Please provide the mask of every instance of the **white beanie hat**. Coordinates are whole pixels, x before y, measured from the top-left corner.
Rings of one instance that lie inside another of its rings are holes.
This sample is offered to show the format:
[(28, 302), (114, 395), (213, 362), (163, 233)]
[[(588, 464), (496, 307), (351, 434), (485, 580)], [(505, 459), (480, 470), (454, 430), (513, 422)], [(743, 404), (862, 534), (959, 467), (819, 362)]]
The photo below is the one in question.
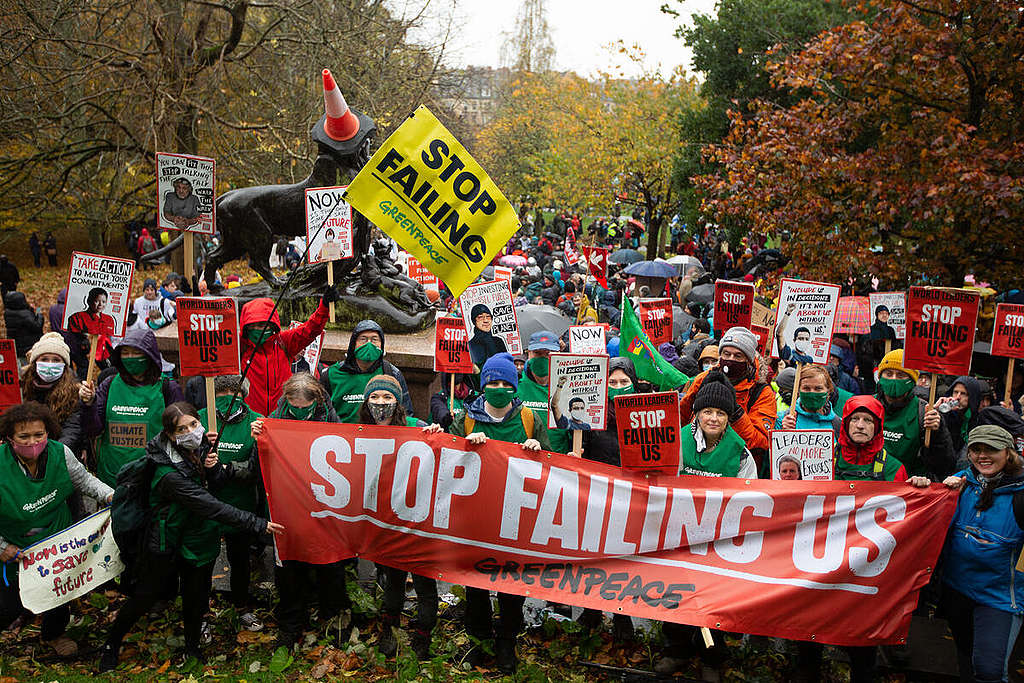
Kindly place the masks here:
[(30, 363), (35, 362), (39, 356), (49, 353), (59, 355), (66, 364), (70, 366), (70, 349), (59, 332), (50, 332), (43, 335), (30, 349), (28, 355), (28, 359)]

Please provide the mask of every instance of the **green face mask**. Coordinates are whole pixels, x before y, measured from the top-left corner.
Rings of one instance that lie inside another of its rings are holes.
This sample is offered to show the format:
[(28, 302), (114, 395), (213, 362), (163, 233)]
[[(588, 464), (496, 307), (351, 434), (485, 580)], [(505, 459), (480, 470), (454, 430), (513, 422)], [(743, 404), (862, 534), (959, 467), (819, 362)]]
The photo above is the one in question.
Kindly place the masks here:
[(528, 360), (527, 367), (535, 377), (546, 377), (549, 373), (549, 358), (545, 357), (536, 357)]
[(121, 362), (127, 372), (132, 375), (136, 376), (144, 374), (150, 365), (149, 359), (142, 357), (122, 357)]
[(608, 388), (608, 398), (609, 402), (613, 402), (617, 396), (625, 395), (634, 393), (634, 389), (632, 385), (627, 386), (615, 388)]
[(503, 408), (511, 403), (515, 396), (515, 390), (510, 387), (485, 387), (484, 390), (485, 401), (489, 404), (496, 408)]
[(371, 342), (366, 342), (355, 349), (354, 353), (356, 359), (362, 361), (370, 363), (377, 361), (383, 355), (383, 351)]
[(300, 408), (286, 402), (285, 409), (286, 413), (294, 419), (303, 420), (307, 420), (311, 419), (315, 410), (316, 406), (315, 402), (304, 408)]
[(902, 379), (880, 378), (878, 384), (883, 394), (890, 398), (898, 398), (903, 396), (912, 390), (915, 384), (911, 378)]
[(809, 412), (816, 412), (822, 409), (828, 401), (828, 393), (824, 392), (799, 392), (799, 398), (800, 406)]
[(266, 327), (260, 323), (256, 325), (248, 326), (244, 329), (244, 335), (253, 345), (258, 346), (262, 345), (267, 339), (273, 335), (273, 328), (268, 326)]

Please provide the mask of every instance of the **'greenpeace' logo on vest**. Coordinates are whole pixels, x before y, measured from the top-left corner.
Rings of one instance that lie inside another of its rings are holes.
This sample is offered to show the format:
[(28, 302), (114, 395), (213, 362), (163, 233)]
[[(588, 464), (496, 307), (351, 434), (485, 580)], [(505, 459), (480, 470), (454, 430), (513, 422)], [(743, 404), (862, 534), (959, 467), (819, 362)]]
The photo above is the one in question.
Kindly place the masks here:
[(151, 409), (147, 406), (132, 406), (114, 405), (111, 409), (114, 413), (120, 416), (137, 416), (144, 415)]
[(218, 448), (222, 450), (235, 451), (241, 451), (245, 444), (241, 443), (234, 443), (221, 441), (218, 445)]
[(897, 442), (904, 438), (904, 434), (900, 432), (891, 431), (887, 430), (883, 430), (884, 441)]
[(53, 501), (57, 497), (58, 490), (54, 488), (54, 490), (42, 497), (31, 503), (26, 503), (22, 509), (27, 512), (34, 512), (47, 505)]

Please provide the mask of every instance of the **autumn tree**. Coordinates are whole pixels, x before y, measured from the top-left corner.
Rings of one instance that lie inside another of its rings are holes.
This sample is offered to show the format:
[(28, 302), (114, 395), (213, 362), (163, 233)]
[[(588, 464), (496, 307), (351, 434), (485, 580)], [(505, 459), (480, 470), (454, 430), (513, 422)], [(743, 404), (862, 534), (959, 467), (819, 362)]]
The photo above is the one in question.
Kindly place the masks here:
[(511, 32), (504, 34), (501, 52), (501, 64), (517, 76), (524, 74), (548, 72), (554, 68), (555, 49), (547, 18), (545, 0), (521, 0), (515, 24)]
[(862, 5), (871, 18), (828, 31), (772, 69), (773, 84), (801, 96), (784, 108), (765, 101), (754, 103), (751, 119), (734, 112), (727, 140), (711, 149), (710, 160), (723, 165), (723, 172), (697, 179), (706, 194), (705, 209), (718, 220), (745, 220), (759, 233), (791, 232), (790, 251), (801, 275), (838, 281), (870, 271), (894, 286), (916, 281), (959, 286), (968, 272), (1006, 285), (1020, 282), (1024, 245), (1019, 238), (1024, 215), (1024, 31), (1019, 3), (1006, 0), (873, 0)]
[(216, 157), (219, 191), (255, 183), (293, 181), (305, 175), (312, 156), (308, 130), (321, 114), (320, 68), (331, 67), (348, 102), (374, 116), (385, 134), (419, 103), (429, 100), (432, 81), (443, 52), (443, 34), (435, 45), (410, 45), (407, 32), (425, 19), (420, 11), (402, 19), (378, 0), (285, 1), (215, 0), (0, 0), (0, 61), (0, 220), (6, 229), (25, 225), (37, 229), (84, 223), (89, 229), (93, 249), (102, 250), (110, 239), (111, 227), (155, 214), (154, 152), (159, 151), (195, 153)]
[(649, 232), (648, 254), (656, 254), (661, 246), (660, 231), (666, 208), (671, 206), (670, 178), (674, 151), (679, 139), (678, 123), (681, 110), (700, 106), (693, 83), (677, 74), (667, 79), (654, 72), (629, 81), (604, 75), (592, 82), (574, 74), (545, 74), (529, 76), (515, 84), (510, 97), (491, 125), (482, 131), (476, 143), (486, 166), (514, 196), (528, 196), (550, 205), (594, 207), (609, 207), (620, 192), (640, 199)]

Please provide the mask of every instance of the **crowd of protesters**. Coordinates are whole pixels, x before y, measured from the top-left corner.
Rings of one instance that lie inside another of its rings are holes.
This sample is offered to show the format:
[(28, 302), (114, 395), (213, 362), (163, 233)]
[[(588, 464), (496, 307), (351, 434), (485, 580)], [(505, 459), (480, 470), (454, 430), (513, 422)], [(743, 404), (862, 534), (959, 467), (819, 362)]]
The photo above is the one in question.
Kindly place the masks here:
[[(153, 521), (118, 587), (127, 597), (104, 635), (99, 670), (119, 667), (122, 642), (154, 605), (180, 592), (185, 654), (200, 660), (209, 637), (209, 602), (214, 564), (223, 546), (231, 569), (230, 594), (242, 630), (265, 628), (250, 573), (250, 554), (268, 549), (272, 535), (290, 532), (270, 520), (256, 446), (266, 417), (315, 422), (390, 425), (465, 437), (472, 445), (495, 439), (533, 451), (553, 450), (620, 467), (614, 411), (609, 411), (605, 430), (585, 431), (577, 453), (566, 429), (548, 429), (549, 354), (567, 350), (567, 336), (544, 328), (524, 338), (525, 353), (517, 357), (483, 334), (472, 347), (475, 372), (442, 380), (428, 407), (414, 405), (401, 370), (388, 360), (385, 332), (375, 320), (363, 320), (353, 328), (342, 361), (312, 369), (298, 359), (323, 330), (337, 292), (330, 287), (312, 316), (294, 328), (283, 327), (269, 298), (250, 301), (240, 309), (242, 360), (248, 375), (217, 377), (213, 406), (194, 379), (183, 383), (160, 353), (154, 332), (174, 322), (181, 279), (173, 274), (161, 283), (146, 278), (124, 336), (99, 351), (99, 377), (87, 378), (89, 343), (82, 333), (63, 329), (51, 308), (49, 322), (14, 299), (16, 282), (5, 297), (8, 332), (18, 346), (24, 402), (0, 415), (0, 557), (13, 577), (21, 550), (109, 502), (127, 465), (147, 461)], [(511, 280), (514, 304), (552, 306), (572, 323), (608, 325), (608, 398), (661, 389), (618, 352), (633, 341), (617, 337), (623, 297), (669, 296), (693, 322), (658, 351), (687, 378), (677, 389), (683, 422), (678, 473), (689, 476), (768, 478), (768, 446), (772, 429), (832, 429), (836, 445), (834, 477), (922, 487), (938, 481), (962, 493), (933, 590), (922, 593), (949, 619), (963, 680), (1006, 681), (1007, 663), (1024, 615), (1024, 582), (1015, 580), (1014, 562), (1024, 546), (1024, 421), (1020, 418), (1024, 373), (1014, 377), (1010, 403), (1000, 401), (1001, 387), (984, 377), (942, 378), (941, 402), (929, 406), (920, 373), (905, 366), (898, 341), (881, 334), (836, 335), (829, 364), (803, 367), (797, 387), (791, 363), (762, 356), (755, 333), (740, 326), (713, 337), (711, 305), (687, 300), (692, 287), (723, 277), (760, 281), (785, 264), (779, 250), (761, 240), (733, 248), (712, 228), (690, 235), (675, 220), (671, 225), (671, 252), (692, 256), (708, 267), (681, 271), (656, 292), (612, 264), (605, 283), (589, 275), (585, 263), (568, 264), (566, 243), (606, 245), (614, 250), (641, 248), (645, 228), (640, 216), (598, 219), (585, 226), (578, 215), (558, 213), (547, 230), (539, 211), (509, 243), (505, 254), (523, 257)], [(316, 613), (318, 627), (338, 645), (348, 642), (353, 626), (370, 620), (347, 596), (352, 562), (317, 565), (288, 561), (274, 563), (276, 646), (300, 647)], [(516, 641), (524, 626), (524, 597), (499, 592), (497, 622), (488, 590), (465, 589), (465, 627), (472, 640), (462, 660), (513, 674), (517, 666)], [(684, 669), (695, 656), (712, 668), (722, 664), (726, 644), (719, 633), (706, 649), (694, 628), (666, 622), (655, 672), (667, 675)], [(408, 573), (380, 565), (376, 569), (382, 597), (378, 651), (395, 656)], [(408, 624), (410, 647), (420, 659), (430, 659), (439, 603), (436, 580), (413, 575), (417, 611)], [(44, 613), (41, 639), (62, 656), (74, 656), (78, 645), (65, 634), (74, 603)], [(820, 680), (821, 645), (803, 642), (796, 647), (795, 680)], [(853, 681), (876, 680), (876, 648), (847, 648)], [(0, 627), (23, 618), (16, 580), (0, 587)], [(633, 638), (631, 617), (618, 614), (610, 620), (614, 640)], [(577, 619), (589, 632), (604, 628), (604, 614), (588, 608)], [(135, 249), (145, 254), (156, 241), (142, 228)], [(441, 287), (440, 306), (453, 312), (456, 302)], [(133, 438), (129, 425), (142, 425), (145, 438)], [(206, 429), (215, 410), (219, 434)], [(58, 492), (36, 506), (43, 490)], [(472, 310), (473, 323), (490, 312)]]

